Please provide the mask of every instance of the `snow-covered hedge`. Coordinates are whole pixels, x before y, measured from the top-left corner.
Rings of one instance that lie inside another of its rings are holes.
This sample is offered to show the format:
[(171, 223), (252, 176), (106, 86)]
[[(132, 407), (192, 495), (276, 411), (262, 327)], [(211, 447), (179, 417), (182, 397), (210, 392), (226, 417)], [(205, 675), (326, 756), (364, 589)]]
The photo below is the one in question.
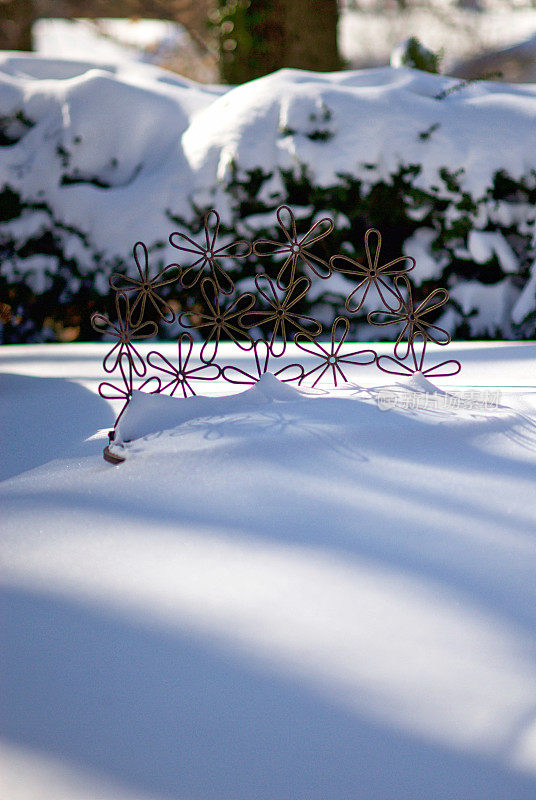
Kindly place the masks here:
[[(200, 235), (204, 210), (218, 208), (224, 230), (246, 238), (279, 238), (274, 209), (283, 202), (291, 206), (306, 231), (317, 218), (328, 215), (335, 219), (335, 232), (323, 243), (325, 255), (362, 255), (364, 230), (373, 225), (381, 230), (384, 240), (382, 256), (413, 255), (418, 262), (412, 278), (421, 292), (442, 284), (450, 289), (452, 300), (441, 321), (455, 336), (529, 338), (536, 335), (536, 125), (536, 87), (485, 83), (464, 85), (450, 78), (403, 68), (321, 74), (285, 70), (233, 89), (201, 86), (146, 65), (108, 67), (9, 55), (0, 60), (0, 301), (11, 308), (11, 320), (3, 326), (4, 342), (51, 338), (94, 338), (88, 321), (93, 310), (111, 311), (107, 279), (113, 269), (136, 272), (131, 248), (139, 238), (147, 243), (154, 270), (177, 259), (177, 251), (169, 246), (168, 235), (175, 229)], [(340, 309), (349, 285), (341, 275), (314, 285), (309, 298), (314, 315), (327, 322)], [(258, 264), (253, 259), (240, 263), (237, 288), (248, 288)], [(363, 339), (378, 334), (365, 324), (367, 305), (353, 321), (355, 335)], [(188, 299), (171, 286), (178, 307)]]

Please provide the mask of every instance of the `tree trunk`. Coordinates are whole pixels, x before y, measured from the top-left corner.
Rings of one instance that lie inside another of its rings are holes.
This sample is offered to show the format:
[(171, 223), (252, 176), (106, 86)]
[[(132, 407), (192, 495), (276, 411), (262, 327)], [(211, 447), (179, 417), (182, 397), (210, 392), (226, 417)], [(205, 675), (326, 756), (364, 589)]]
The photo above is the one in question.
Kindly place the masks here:
[(280, 66), (290, 67), (316, 71), (333, 71), (341, 69), (342, 65), (337, 46), (337, 31), (338, 15), (337, 0), (287, 0), (285, 12), (285, 46)]
[(220, 0), (219, 15), (215, 18), (219, 28), (222, 78), (230, 83), (241, 83), (261, 76), (283, 67), (320, 71), (339, 70), (342, 65), (337, 46), (337, 34), (338, 12), (337, 0), (237, 0)]
[(28, 51), (32, 50), (32, 27), (34, 19), (34, 12), (32, 0), (3, 0), (0, 3), (0, 49), (5, 50), (17, 50)]

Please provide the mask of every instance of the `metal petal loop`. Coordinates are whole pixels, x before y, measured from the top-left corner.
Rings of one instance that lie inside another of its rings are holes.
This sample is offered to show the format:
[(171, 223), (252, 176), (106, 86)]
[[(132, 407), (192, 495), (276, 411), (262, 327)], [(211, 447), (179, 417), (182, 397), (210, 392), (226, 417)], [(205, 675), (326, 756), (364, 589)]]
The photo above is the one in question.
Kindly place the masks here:
[[(454, 359), (424, 366), (428, 342), (443, 346), (450, 342), (450, 334), (437, 323), (440, 311), (450, 298), (446, 288), (434, 288), (419, 303), (413, 300), (413, 288), (408, 275), (415, 268), (415, 260), (406, 254), (381, 263), (382, 233), (370, 227), (364, 235), (364, 263), (345, 254), (319, 256), (314, 247), (333, 233), (334, 223), (328, 216), (318, 219), (303, 233), (290, 206), (282, 205), (275, 212), (282, 239), (234, 240), (220, 239), (221, 219), (213, 208), (204, 215), (200, 240), (177, 230), (169, 235), (170, 244), (183, 255), (185, 264), (169, 264), (150, 278), (149, 251), (145, 243), (138, 240), (132, 249), (138, 277), (113, 273), (109, 280), (115, 303), (115, 319), (97, 311), (90, 320), (95, 331), (114, 340), (103, 359), (103, 369), (107, 374), (118, 373), (118, 382), (105, 381), (98, 387), (102, 398), (124, 402), (118, 420), (132, 396), (135, 379), (147, 378), (139, 388), (185, 398), (196, 395), (196, 383), (224, 380), (237, 385), (253, 385), (271, 370), (279, 380), (312, 388), (329, 381), (335, 387), (348, 382), (348, 368), (376, 364), (381, 371), (406, 377), (417, 373), (433, 378), (456, 376), (462, 366)], [(339, 315), (333, 320), (327, 339), (321, 338), (323, 325), (308, 313), (307, 297), (314, 279), (327, 280), (337, 271), (355, 280), (343, 302), (349, 315), (358, 315), (373, 291), (382, 307), (367, 313), (368, 324), (381, 327), (395, 326), (394, 355), (377, 355), (373, 349), (346, 344), (353, 319)], [(253, 253), (261, 259), (271, 257), (278, 259), (277, 276), (259, 271), (254, 278), (255, 290), (239, 292), (229, 273), (236, 275), (239, 262)], [(177, 355), (174, 359), (154, 348), (147, 352), (134, 343), (156, 337), (159, 323), (177, 323), (182, 328), (177, 339)], [(225, 340), (241, 351), (252, 351), (254, 368), (218, 364), (221, 343)], [(277, 364), (290, 343), (312, 360), (312, 364)], [(190, 331), (197, 331), (202, 339), (194, 366), (194, 337)], [(170, 287), (164, 300), (159, 290), (175, 283), (181, 294), (174, 298)], [(264, 332), (261, 340), (252, 338), (259, 328)], [(226, 260), (232, 265), (227, 269), (220, 263)], [(150, 368), (159, 375), (147, 375)]]

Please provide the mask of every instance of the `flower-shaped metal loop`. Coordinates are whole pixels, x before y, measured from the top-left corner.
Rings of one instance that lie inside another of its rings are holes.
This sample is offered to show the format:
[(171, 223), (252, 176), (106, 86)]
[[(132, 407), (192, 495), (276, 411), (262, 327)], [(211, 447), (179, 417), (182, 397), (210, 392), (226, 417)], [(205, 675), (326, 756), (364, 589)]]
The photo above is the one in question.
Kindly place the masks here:
[[(267, 239), (261, 239), (256, 241), (253, 246), (254, 253), (261, 256), (288, 255), (277, 274), (277, 285), (282, 289), (291, 286), (295, 280), (298, 258), (318, 277), (325, 279), (331, 276), (332, 270), (328, 262), (309, 251), (312, 246), (326, 237), (332, 232), (334, 225), (332, 220), (326, 217), (317, 221), (302, 237), (298, 237), (295, 217), (290, 208), (283, 205), (277, 210), (277, 219), (287, 241), (283, 243)], [(288, 213), (289, 222), (284, 221), (283, 213)]]
[[(118, 363), (119, 371), (122, 378), (122, 385), (113, 384), (108, 382), (102, 382), (98, 388), (99, 395), (105, 399), (110, 400), (123, 400), (124, 403), (118, 416), (115, 422), (115, 427), (131, 399), (134, 388), (133, 362), (128, 353), (123, 353), (119, 358)], [(147, 379), (138, 387), (141, 392), (149, 386), (153, 386), (149, 393), (158, 393), (161, 388), (161, 383), (158, 377), (152, 376)]]
[(185, 328), (208, 329), (208, 333), (200, 353), (201, 360), (205, 363), (210, 363), (215, 359), (221, 338), (225, 336), (230, 339), (242, 350), (250, 350), (253, 346), (253, 339), (244, 328), (240, 320), (243, 314), (247, 312), (254, 306), (255, 296), (250, 293), (244, 293), (240, 295), (226, 308), (221, 308), (217, 287), (210, 278), (204, 278), (201, 283), (201, 293), (203, 297), (206, 311), (183, 312), (179, 317), (179, 321)]
[(117, 292), (115, 298), (117, 322), (113, 323), (106, 316), (99, 313), (93, 314), (91, 320), (92, 328), (101, 333), (107, 331), (110, 335), (117, 339), (116, 343), (104, 358), (103, 367), (106, 372), (111, 373), (117, 368), (123, 355), (127, 356), (136, 375), (143, 377), (146, 373), (146, 366), (142, 356), (132, 343), (133, 340), (142, 340), (156, 336), (159, 327), (151, 320), (132, 326), (130, 304), (128, 296), (122, 292)]
[(365, 365), (374, 363), (376, 356), (375, 351), (368, 349), (355, 350), (350, 352), (341, 351), (349, 331), (349, 322), (346, 318), (338, 317), (333, 323), (331, 331), (330, 343), (323, 343), (316, 340), (311, 335), (297, 334), (294, 340), (299, 349), (321, 360), (319, 364), (303, 374), (300, 384), (308, 378), (316, 377), (311, 386), (315, 387), (321, 381), (325, 374), (330, 372), (335, 388), (340, 377), (344, 383), (348, 381), (341, 365)]
[(193, 263), (186, 267), (181, 268), (181, 285), (187, 289), (192, 288), (202, 277), (208, 271), (218, 291), (224, 294), (231, 294), (234, 290), (234, 283), (226, 271), (220, 266), (219, 261), (223, 259), (244, 259), (252, 253), (252, 245), (243, 239), (218, 247), (216, 246), (220, 225), (220, 217), (214, 209), (205, 214), (204, 223), (204, 231), (205, 241), (202, 245), (183, 233), (177, 232), (172, 233), (169, 238), (171, 245), (180, 251), (193, 254), (197, 257)]
[[(403, 360), (392, 356), (382, 355), (377, 358), (377, 365), (383, 372), (395, 375), (409, 376), (419, 372), (426, 377), (436, 378), (439, 377), (450, 377), (459, 373), (461, 369), (461, 365), (459, 361), (453, 359), (441, 362), (425, 369), (423, 368), (427, 344), (427, 338), (421, 333), (416, 333), (410, 346), (409, 351), (411, 358), (410, 362), (406, 364)], [(415, 349), (415, 344), (419, 338), (422, 345), (419, 356)]]
[[(415, 267), (415, 259), (409, 256), (402, 256), (380, 266), (379, 262), (382, 240), (381, 234), (378, 230), (371, 228), (366, 231), (365, 238), (366, 266), (348, 256), (340, 255), (333, 256), (330, 260), (330, 265), (333, 270), (355, 278), (360, 282), (346, 299), (345, 306), (348, 312), (355, 313), (361, 309), (371, 288), (375, 288), (382, 303), (390, 312), (400, 309), (400, 298), (395, 288), (391, 287), (385, 279), (409, 272)], [(405, 267), (401, 266), (405, 261), (410, 265)]]
[[(447, 345), (451, 340), (450, 336), (447, 331), (427, 321), (424, 317), (444, 305), (449, 300), (449, 292), (443, 288), (438, 288), (432, 291), (416, 308), (413, 302), (411, 285), (406, 275), (400, 275), (395, 278), (395, 284), (400, 300), (400, 307), (395, 311), (391, 310), (387, 312), (375, 311), (368, 314), (367, 318), (370, 324), (382, 326), (398, 323), (403, 326), (396, 340), (394, 352), (396, 358), (404, 360), (410, 352), (410, 348), (416, 334), (420, 333), (424, 339), (429, 340), (439, 345)], [(405, 337), (407, 342), (402, 342)]]
[[(222, 377), (227, 381), (234, 384), (245, 385), (253, 385), (258, 382), (263, 375), (269, 371), (270, 351), (268, 344), (263, 340), (259, 340), (254, 343), (254, 354), (256, 371), (251, 373), (237, 367), (231, 366), (227, 366), (222, 369)], [(281, 368), (273, 373), (278, 379), (284, 382), (300, 381), (303, 375), (303, 367), (299, 364), (290, 364)]]
[[(281, 381), (305, 385), (321, 393), (348, 381), (349, 367), (377, 363), (381, 371), (397, 375), (423, 374), (427, 377), (449, 377), (460, 372), (460, 363), (453, 359), (425, 367), (425, 354), (429, 341), (442, 346), (451, 342), (449, 333), (434, 323), (449, 296), (446, 289), (435, 289), (421, 302), (415, 305), (408, 275), (416, 264), (411, 256), (402, 256), (381, 264), (382, 235), (375, 229), (365, 231), (363, 263), (342, 254), (330, 258), (322, 252), (327, 238), (333, 229), (333, 221), (327, 217), (319, 218), (304, 235), (298, 233), (299, 224), (289, 206), (281, 206), (277, 211), (280, 241), (259, 238), (253, 245), (241, 239), (224, 245), (219, 242), (220, 216), (211, 209), (204, 217), (204, 227), (195, 239), (176, 231), (168, 237), (173, 247), (183, 253), (184, 264), (170, 264), (150, 279), (148, 249), (142, 241), (136, 243), (133, 250), (139, 276), (135, 278), (113, 273), (109, 284), (115, 292), (115, 318), (96, 313), (91, 318), (92, 327), (112, 341), (102, 363), (106, 373), (120, 372), (117, 381), (101, 382), (98, 392), (106, 399), (124, 401), (119, 420), (133, 393), (134, 380), (144, 380), (150, 367), (160, 375), (145, 381), (140, 388), (185, 397), (196, 394), (196, 381), (214, 381), (221, 377), (232, 384), (252, 386), (270, 371)], [(373, 349), (358, 349), (357, 343), (347, 344), (351, 321), (345, 316), (337, 316), (323, 341), (318, 341), (323, 329), (319, 321), (307, 313), (311, 299), (313, 280), (330, 278), (336, 271), (353, 278), (350, 294), (346, 297), (345, 308), (351, 315), (371, 306), (371, 296), (379, 297), (378, 310), (367, 314), (368, 323), (380, 326), (399, 325), (393, 356), (378, 356)], [(157, 291), (179, 279), (186, 296), (185, 310), (177, 315), (182, 328), (200, 330), (203, 341), (199, 354), (201, 364), (193, 360), (193, 335), (189, 332), (181, 333), (178, 342), (178, 360), (170, 359), (153, 348), (145, 358), (134, 343), (157, 336), (159, 322), (174, 323), (176, 316), (171, 305)], [(227, 262), (230, 275), (221, 264), (226, 259), (245, 259), (253, 252), (277, 262), (277, 278), (262, 273), (254, 276), (255, 289), (240, 294), (231, 277), (239, 265)], [(216, 361), (221, 340), (230, 340), (243, 351), (253, 350), (254, 366), (245, 369), (240, 366), (220, 366)], [(273, 360), (284, 355), (291, 339), (307, 357), (304, 363), (287, 363), (275, 371)], [(105, 448), (105, 458), (115, 464), (123, 459), (119, 453)]]
[(180, 269), (178, 265), (172, 264), (165, 267), (153, 278), (149, 278), (149, 263), (147, 247), (143, 242), (139, 241), (134, 245), (133, 252), (139, 275), (139, 279), (117, 273), (111, 275), (109, 281), (111, 288), (118, 292), (136, 292), (136, 296), (130, 308), (131, 321), (133, 325), (141, 323), (144, 318), (147, 303), (149, 302), (162, 320), (171, 324), (175, 319), (175, 313), (172, 307), (155, 290), (174, 282), (178, 279)]
[[(315, 336), (319, 335), (322, 330), (321, 324), (313, 318), (292, 310), (306, 295), (311, 285), (310, 279), (304, 276), (297, 279), (284, 293), (284, 298), (280, 299), (276, 286), (269, 276), (263, 274), (256, 276), (255, 283), (259, 293), (269, 307), (268, 309), (250, 311), (242, 315), (241, 324), (248, 329), (264, 324), (273, 323), (273, 328), (269, 345), (270, 351), (274, 357), (280, 357), (285, 351), (287, 343), (287, 329), (290, 327), (303, 334)], [(279, 335), (282, 343), (276, 349), (275, 342)], [(302, 321), (310, 325), (311, 329), (303, 328)]]
[(193, 341), (191, 334), (184, 332), (180, 336), (178, 342), (178, 365), (174, 364), (157, 351), (151, 351), (147, 357), (147, 362), (155, 369), (164, 373), (167, 377), (162, 378), (162, 385), (160, 391), (164, 392), (171, 388), (169, 393), (172, 397), (179, 388), (184, 397), (197, 395), (192, 385), (196, 381), (214, 381), (220, 377), (221, 370), (218, 365), (211, 363), (192, 368), (188, 368), (189, 361), (192, 353)]

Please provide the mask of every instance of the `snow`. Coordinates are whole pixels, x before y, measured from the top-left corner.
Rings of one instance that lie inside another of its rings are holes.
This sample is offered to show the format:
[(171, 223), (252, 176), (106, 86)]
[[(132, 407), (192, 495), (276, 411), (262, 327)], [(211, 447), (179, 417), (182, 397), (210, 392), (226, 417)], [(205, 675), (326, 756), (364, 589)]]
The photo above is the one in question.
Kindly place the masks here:
[[(75, 21), (67, 20), (53, 19), (51, 20), (38, 20), (33, 27), (34, 47), (40, 56), (56, 58), (74, 59), (79, 58), (81, 53), (88, 54), (89, 58), (106, 62), (117, 63), (133, 61), (133, 50), (121, 42), (98, 35), (95, 27), (86, 21), (79, 20)], [(158, 35), (163, 35), (163, 31), (158, 30)], [(146, 44), (143, 39), (138, 45)]]
[[(100, 456), (113, 416), (111, 406), (96, 394), (105, 346), (92, 344), (0, 347), (0, 388), (2, 452), (0, 578), (5, 606), (0, 754), (6, 799), (29, 800), (44, 790), (56, 800), (242, 800), (347, 799), (532, 800), (536, 791), (536, 553), (535, 549), (536, 397), (532, 377), (536, 345), (487, 342), (431, 348), (431, 359), (462, 358), (462, 373), (434, 385), (420, 374), (396, 382), (372, 366), (356, 367), (345, 390), (312, 392), (284, 384), (268, 373), (253, 387), (234, 395), (230, 385), (211, 386), (211, 396), (182, 399), (136, 393), (119, 426), (118, 439), (127, 461), (114, 468)], [(223, 357), (251, 370), (252, 356), (228, 345)], [(163, 344), (162, 351), (172, 359), (175, 345)], [(382, 397), (397, 401), (382, 411)]]
[(530, 269), (530, 276), (515, 304), (512, 310), (512, 318), (514, 322), (519, 324), (534, 308), (536, 293), (536, 262), (534, 262)]
[(440, 54), (447, 72), (461, 60), (475, 57), (475, 52), (499, 50), (523, 41), (536, 32), (536, 15), (532, 5), (522, 1), (513, 3), (500, 0), (479, 0), (475, 2), (460, 3), (455, 0), (435, 0), (425, 3), (406, 3), (402, 11), (397, 3), (382, 5), (380, 14), (378, 4), (373, 0), (360, 0), (357, 10), (353, 12), (350, 2), (339, 23), (339, 45), (344, 56), (354, 63), (373, 65), (386, 62), (395, 45), (414, 35), (427, 47)]
[(491, 260), (495, 255), (504, 273), (516, 273), (520, 267), (512, 249), (507, 242), (501, 232), (492, 232), (473, 230), (468, 234), (468, 248), (471, 256), (476, 263), (483, 264)]
[[(496, 171), (503, 170), (516, 180), (534, 170), (536, 87), (482, 82), (448, 93), (457, 83), (453, 79), (406, 69), (385, 68), (326, 74), (286, 69), (236, 88), (202, 86), (149, 65), (124, 62), (109, 65), (9, 54), (0, 57), (0, 117), (20, 114), (34, 125), (19, 125), (16, 142), (0, 148), (0, 180), (29, 203), (46, 203), (54, 220), (67, 228), (55, 229), (70, 250), (73, 227), (87, 238), (78, 258), (81, 272), (94, 268), (95, 255), (103, 262), (124, 261), (134, 242), (142, 238), (151, 247), (163, 248), (160, 257), (173, 256), (167, 241), (172, 228), (169, 213), (192, 219), (195, 215), (192, 204), (216, 206), (225, 222), (230, 217), (230, 197), (224, 190), (234, 168), (240, 173), (259, 168), (274, 175), (262, 188), (263, 198), (273, 205), (271, 194), (281, 190), (278, 170), (300, 170), (303, 164), (317, 186), (337, 185), (342, 173), (370, 181), (389, 178), (402, 164), (422, 164), (422, 170), (415, 180), (415, 187), (443, 186), (438, 195), (451, 196), (438, 175), (442, 168), (464, 171), (457, 176), (462, 189), (478, 199), (491, 188)], [(12, 223), (17, 237), (29, 237), (45, 213), (38, 207)], [(496, 238), (483, 249), (495, 251), (508, 272), (515, 268), (515, 259), (507, 245)], [(517, 207), (518, 225), (527, 227), (531, 209)], [(24, 257), (16, 258), (16, 269), (25, 272)], [(494, 213), (500, 217), (509, 202), (501, 202)], [(504, 130), (509, 130), (508, 147), (504, 147)], [(486, 232), (479, 231), (480, 250)], [(137, 212), (141, 200), (144, 206), (143, 216)], [(425, 140), (420, 135), (434, 127)]]
[(440, 277), (442, 269), (444, 258), (433, 257), (431, 247), (436, 235), (435, 231), (429, 228), (422, 227), (415, 231), (415, 233), (405, 241), (403, 250), (404, 254), (413, 257), (416, 263), (412, 273), (412, 282), (418, 285), (425, 281)]
[(125, 20), (113, 19), (99, 20), (97, 26), (88, 20), (39, 19), (33, 26), (34, 48), (41, 56), (57, 58), (78, 58), (82, 52), (95, 60), (105, 61), (110, 60), (117, 63), (137, 60), (144, 57), (139, 51), (143, 48), (152, 48), (171, 37), (179, 39), (185, 36), (184, 30), (175, 24), (161, 20)]
[[(465, 315), (470, 315), (471, 325), (471, 331), (477, 336), (493, 336), (502, 331), (511, 331), (510, 320), (510, 309), (516, 308), (522, 296), (519, 291), (508, 279), (504, 279), (494, 284), (484, 284), (474, 280), (459, 280), (450, 290), (450, 298), (453, 303), (459, 305)], [(441, 319), (444, 324), (448, 324), (448, 316), (453, 312), (450, 307)], [(524, 302), (528, 305), (528, 300), (525, 296)]]
[[(501, 167), (516, 178), (526, 174), (534, 164), (532, 152), (534, 133), (532, 119), (536, 102), (536, 88), (527, 85), (521, 88), (489, 83), (470, 87), (439, 100), (437, 96), (457, 82), (452, 79), (407, 69), (382, 68), (324, 75), (294, 70), (284, 70), (231, 90), (208, 106), (194, 119), (182, 137), (184, 152), (196, 175), (198, 189), (211, 187), (224, 179), (232, 163), (244, 171), (260, 167), (265, 171), (296, 168), (299, 163), (310, 167), (314, 181), (321, 186), (335, 185), (338, 174), (359, 174), (364, 164), (379, 165), (373, 176), (387, 179), (402, 164), (422, 164), (422, 173), (415, 184), (428, 189), (438, 178), (439, 169), (446, 165), (465, 166), (460, 185), (474, 196), (480, 196), (491, 185), (494, 173)], [(329, 141), (311, 139), (312, 125), (311, 117), (321, 106), (331, 114), (328, 121), (317, 119), (316, 128), (329, 131)], [(418, 135), (430, 127), (430, 121), (438, 125), (437, 131), (423, 144)], [(512, 130), (515, 141), (507, 150), (503, 147), (505, 129)], [(281, 135), (290, 127), (294, 136)]]

